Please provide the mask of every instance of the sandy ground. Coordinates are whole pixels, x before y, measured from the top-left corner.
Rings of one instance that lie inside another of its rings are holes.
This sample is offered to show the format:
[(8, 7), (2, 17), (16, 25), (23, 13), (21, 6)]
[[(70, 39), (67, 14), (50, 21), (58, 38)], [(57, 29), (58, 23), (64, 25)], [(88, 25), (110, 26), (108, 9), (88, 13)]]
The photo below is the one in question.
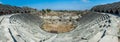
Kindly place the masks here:
[(72, 24), (67, 23), (69, 24), (52, 24), (46, 23), (44, 24), (43, 24), (42, 28), (46, 31), (54, 33), (59, 33), (68, 32), (74, 29), (75, 26)]

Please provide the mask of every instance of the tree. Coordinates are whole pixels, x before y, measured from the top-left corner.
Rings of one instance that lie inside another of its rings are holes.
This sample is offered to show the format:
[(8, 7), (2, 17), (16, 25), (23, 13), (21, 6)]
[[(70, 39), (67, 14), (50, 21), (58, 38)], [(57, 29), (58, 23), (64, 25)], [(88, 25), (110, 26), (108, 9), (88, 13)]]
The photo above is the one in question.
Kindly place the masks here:
[(42, 9), (42, 12), (45, 13), (50, 13), (51, 11), (51, 9)]

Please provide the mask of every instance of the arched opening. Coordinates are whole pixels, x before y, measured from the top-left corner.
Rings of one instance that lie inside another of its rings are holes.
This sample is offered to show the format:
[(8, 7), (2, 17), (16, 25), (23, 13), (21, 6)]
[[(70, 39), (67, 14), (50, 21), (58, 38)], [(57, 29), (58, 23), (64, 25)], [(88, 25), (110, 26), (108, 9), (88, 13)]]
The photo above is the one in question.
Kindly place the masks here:
[(110, 13), (113, 13), (112, 9), (111, 11), (110, 9)]
[(27, 13), (27, 11), (24, 12)]
[(73, 20), (70, 19), (69, 21), (71, 22)]
[(107, 13), (109, 13), (107, 9), (106, 12)]
[(3, 13), (1, 10), (0, 14), (4, 14)]
[(20, 12), (23, 13), (25, 12)]
[(0, 15), (3, 15), (3, 12), (1, 10)]
[(61, 19), (58, 20), (61, 21)]
[(79, 17), (77, 20), (76, 18), (76, 21), (80, 21)]
[(96, 12), (101, 12), (98, 10), (96, 10)]
[(19, 13), (19, 11), (15, 11), (18, 13)]
[(97, 11), (95, 8), (94, 11)]
[(100, 10), (97, 11), (100, 12)]
[(104, 10), (101, 10), (101, 12), (104, 12)]
[(119, 11), (117, 9), (114, 14), (118, 15), (119, 13)]

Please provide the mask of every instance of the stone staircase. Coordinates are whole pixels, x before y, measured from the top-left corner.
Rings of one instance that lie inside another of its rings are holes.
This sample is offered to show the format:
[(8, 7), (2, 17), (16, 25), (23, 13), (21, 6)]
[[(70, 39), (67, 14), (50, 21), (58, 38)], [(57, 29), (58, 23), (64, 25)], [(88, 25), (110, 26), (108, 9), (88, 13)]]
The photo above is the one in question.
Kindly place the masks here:
[(0, 16), (1, 23), (0, 26), (0, 33), (3, 35), (0, 35), (0, 41), (3, 42), (111, 42), (115, 41), (113, 42), (118, 42), (118, 38), (117, 34), (119, 30), (119, 28), (117, 28), (118, 19), (115, 17), (118, 17), (110, 14), (104, 13), (92, 13), (90, 14), (86, 14), (76, 20), (77, 25), (78, 24), (76, 28), (73, 30), (68, 32), (62, 33), (60, 33), (56, 34), (47, 32), (40, 28), (40, 27), (43, 22), (43, 20), (37, 16), (36, 16), (29, 14), (18, 14), (8, 15), (6, 16), (7, 15)]

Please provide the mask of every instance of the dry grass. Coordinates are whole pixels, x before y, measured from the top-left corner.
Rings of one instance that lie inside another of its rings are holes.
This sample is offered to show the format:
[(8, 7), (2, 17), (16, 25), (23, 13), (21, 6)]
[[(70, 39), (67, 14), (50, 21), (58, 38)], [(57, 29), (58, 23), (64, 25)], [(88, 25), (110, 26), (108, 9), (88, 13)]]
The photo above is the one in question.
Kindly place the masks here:
[(57, 33), (61, 33), (68, 32), (74, 29), (75, 26), (72, 24), (50, 24), (47, 23), (43, 24), (42, 28), (46, 31), (48, 32)]

